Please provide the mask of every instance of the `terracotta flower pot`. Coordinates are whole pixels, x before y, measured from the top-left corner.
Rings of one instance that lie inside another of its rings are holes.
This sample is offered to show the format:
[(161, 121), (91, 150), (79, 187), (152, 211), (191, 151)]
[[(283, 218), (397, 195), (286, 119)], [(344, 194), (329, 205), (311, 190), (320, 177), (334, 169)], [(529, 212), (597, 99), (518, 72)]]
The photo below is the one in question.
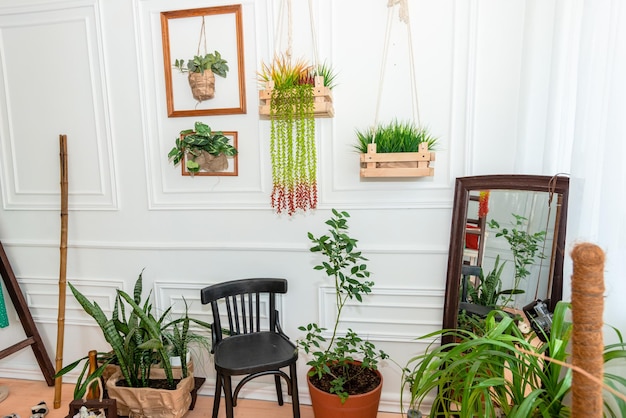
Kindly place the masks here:
[(313, 409), (316, 418), (376, 418), (383, 384), (382, 376), (379, 371), (376, 371), (380, 378), (380, 384), (373, 390), (364, 394), (356, 395), (350, 395), (343, 404), (337, 395), (325, 392), (312, 385), (307, 375), (307, 381)]

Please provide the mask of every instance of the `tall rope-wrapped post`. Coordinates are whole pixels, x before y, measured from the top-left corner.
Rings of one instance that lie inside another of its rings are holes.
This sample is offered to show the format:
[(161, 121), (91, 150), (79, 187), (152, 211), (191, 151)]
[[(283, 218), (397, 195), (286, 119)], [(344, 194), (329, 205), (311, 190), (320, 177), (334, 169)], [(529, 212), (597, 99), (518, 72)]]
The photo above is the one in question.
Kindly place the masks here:
[[(572, 351), (573, 365), (577, 366), (602, 381), (603, 375), (603, 333), (604, 281), (603, 273), (605, 256), (603, 251), (596, 244), (582, 243), (575, 246), (571, 253), (573, 264), (572, 287), (572, 310), (573, 320)], [(574, 371), (572, 383), (572, 417), (599, 418), (603, 417), (603, 409), (602, 386), (580, 373)]]
[[(60, 143), (60, 176), (61, 198), (61, 226), (60, 249), (59, 291), (58, 300), (57, 340), (56, 355), (56, 372), (60, 371), (63, 366), (64, 333), (65, 323), (66, 290), (67, 250), (68, 218), (68, 181), (67, 158), (67, 135), (60, 135), (59, 139)], [(61, 403), (62, 385), (62, 376), (55, 378), (54, 408), (59, 408)]]

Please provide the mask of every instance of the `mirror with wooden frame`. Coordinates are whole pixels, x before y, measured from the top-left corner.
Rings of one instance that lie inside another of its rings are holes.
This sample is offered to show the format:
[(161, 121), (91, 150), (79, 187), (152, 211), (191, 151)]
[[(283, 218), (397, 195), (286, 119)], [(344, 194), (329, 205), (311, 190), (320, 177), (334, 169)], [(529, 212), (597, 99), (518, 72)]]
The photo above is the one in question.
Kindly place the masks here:
[[(528, 307), (539, 308), (538, 301), (551, 312), (556, 304), (562, 297), (563, 275), (569, 182), (569, 178), (562, 176), (514, 175), (486, 175), (456, 178), (445, 296), (443, 329), (463, 329), (465, 316), (480, 317), (495, 308), (522, 314)], [(497, 287), (485, 280), (490, 276), (497, 281)], [(442, 342), (447, 343), (450, 336), (445, 336)]]

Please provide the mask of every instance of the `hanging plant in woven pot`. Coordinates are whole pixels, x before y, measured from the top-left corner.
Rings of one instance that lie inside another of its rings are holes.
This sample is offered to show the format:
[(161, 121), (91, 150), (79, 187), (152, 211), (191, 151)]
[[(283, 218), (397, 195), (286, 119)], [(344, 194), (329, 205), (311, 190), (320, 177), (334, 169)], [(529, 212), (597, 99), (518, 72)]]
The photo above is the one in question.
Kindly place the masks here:
[(290, 59), (283, 57), (276, 57), (270, 65), (263, 65), (259, 76), (261, 80), (272, 81), (273, 85), (270, 109), (271, 128), (270, 133), (270, 149), (271, 155), (273, 188), (271, 196), (271, 206), (278, 213), (287, 212), (290, 216), (299, 210), (305, 211), (317, 207), (317, 182), (316, 178), (317, 160), (315, 138), (314, 99), (313, 86), (310, 75), (311, 67), (302, 60), (292, 63)]
[[(185, 66), (184, 59), (176, 59), (173, 65), (183, 73), (188, 72), (188, 81), (192, 92), (192, 96), (199, 102), (205, 101), (213, 98), (215, 94), (215, 75), (226, 78), (229, 68), (226, 61), (217, 50), (212, 53), (207, 53), (205, 21), (203, 16), (197, 53), (194, 57), (188, 60)], [(200, 45), (204, 42), (204, 55), (200, 55)]]

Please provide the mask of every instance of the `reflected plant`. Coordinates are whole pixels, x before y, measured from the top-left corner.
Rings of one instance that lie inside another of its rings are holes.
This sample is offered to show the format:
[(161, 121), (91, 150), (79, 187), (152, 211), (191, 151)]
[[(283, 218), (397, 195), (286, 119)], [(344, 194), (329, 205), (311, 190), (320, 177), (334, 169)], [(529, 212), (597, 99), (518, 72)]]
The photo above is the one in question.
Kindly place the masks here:
[(501, 227), (497, 221), (493, 220), (489, 221), (488, 226), (496, 231), (496, 237), (503, 237), (508, 242), (513, 256), (515, 271), (514, 285), (512, 290), (504, 304), (508, 304), (512, 299), (512, 295), (519, 293), (519, 286), (522, 280), (530, 275), (528, 267), (535, 264), (535, 258), (544, 259), (545, 255), (541, 252), (540, 245), (546, 239), (546, 231), (539, 231), (532, 234), (526, 231), (525, 226), (528, 220), (526, 217), (515, 214), (511, 215), (515, 218), (512, 229)]

